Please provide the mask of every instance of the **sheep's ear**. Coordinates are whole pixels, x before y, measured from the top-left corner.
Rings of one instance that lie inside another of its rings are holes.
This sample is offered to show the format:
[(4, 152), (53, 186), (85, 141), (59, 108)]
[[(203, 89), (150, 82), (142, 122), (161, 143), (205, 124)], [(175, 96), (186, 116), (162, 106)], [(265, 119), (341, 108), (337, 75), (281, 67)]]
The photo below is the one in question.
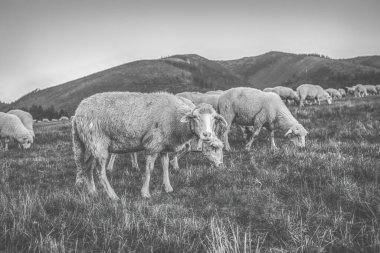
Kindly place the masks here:
[(224, 119), (225, 118), (220, 115), (218, 113), (215, 117), (215, 121), (216, 119), (220, 125), (221, 126), (225, 129), (227, 129), (228, 125), (227, 121)]
[(290, 134), (294, 132), (293, 131), (292, 129), (289, 129), (285, 134), (284, 136), (286, 137)]
[(190, 121), (191, 119), (195, 117), (192, 113), (193, 112), (189, 112), (185, 114), (180, 120), (181, 123), (186, 123)]

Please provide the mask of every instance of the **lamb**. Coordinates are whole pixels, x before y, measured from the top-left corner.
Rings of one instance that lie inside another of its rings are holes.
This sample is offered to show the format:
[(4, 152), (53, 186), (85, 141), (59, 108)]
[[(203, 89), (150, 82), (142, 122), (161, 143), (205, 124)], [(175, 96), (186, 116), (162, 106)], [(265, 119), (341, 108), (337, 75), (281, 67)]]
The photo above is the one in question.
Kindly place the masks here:
[(333, 88), (329, 88), (325, 90), (333, 99), (341, 99), (342, 97), (341, 93), (337, 90)]
[(347, 90), (347, 95), (354, 95), (355, 93), (355, 86), (351, 87), (345, 87)]
[[(5, 146), (4, 150), (7, 151), (8, 149), (8, 144), (11, 138), (15, 140), (25, 149), (31, 148), (30, 147), (33, 142), (33, 137), (29, 130), (25, 127), (21, 120), (15, 115), (7, 113), (0, 112), (0, 137), (1, 139), (5, 139)], [(1, 140), (0, 143), (1, 145)]]
[(279, 86), (275, 86), (277, 87), (272, 88), (271, 92), (273, 92), (279, 95), (282, 99), (288, 103), (289, 103), (292, 101), (294, 101), (296, 103), (300, 102), (299, 101), (299, 97), (297, 93), (297, 92), (292, 89), (288, 87)]
[(366, 89), (367, 94), (375, 95), (377, 94), (377, 90), (375, 85), (363, 85)]
[(31, 134), (34, 139), (35, 135), (33, 128), (33, 125), (34, 121), (32, 115), (28, 112), (22, 110), (16, 109), (15, 110), (11, 110), (6, 113), (11, 114), (12, 114), (17, 116), (28, 130)]
[[(92, 172), (98, 163), (99, 180), (109, 197), (116, 201), (118, 197), (109, 183), (106, 174), (106, 166), (110, 153), (124, 153), (145, 151), (146, 157), (146, 167), (144, 181), (141, 193), (143, 197), (150, 197), (149, 188), (150, 174), (154, 167), (154, 163), (157, 157), (161, 152), (161, 161), (163, 169), (163, 181), (166, 193), (174, 190), (170, 184), (168, 171), (169, 161), (168, 152), (178, 152), (191, 138), (196, 137), (198, 141), (198, 146), (215, 138), (214, 126), (227, 127), (225, 119), (215, 112), (211, 105), (203, 104), (190, 106), (172, 94), (166, 93), (152, 93), (148, 94), (129, 92), (108, 92), (96, 94), (83, 100), (76, 110), (72, 125), (73, 144), (74, 156), (77, 167), (76, 185), (86, 184), (88, 191), (92, 194), (97, 193)], [(215, 161), (215, 165), (221, 165), (222, 161)]]
[(291, 137), (290, 139), (296, 146), (305, 147), (305, 137), (308, 133), (305, 129), (292, 115), (289, 110), (281, 99), (277, 94), (269, 92), (265, 92), (252, 88), (241, 87), (237, 88), (233, 88), (225, 92), (219, 99), (218, 105), (219, 107), (220, 113), (226, 120), (228, 124), (228, 128), (224, 136), (224, 144), (227, 150), (231, 150), (228, 141), (228, 133), (232, 122), (242, 125), (249, 125), (253, 126), (254, 131), (250, 139), (246, 145), (246, 149), (249, 150), (255, 138), (259, 133), (263, 126), (267, 128), (270, 132), (271, 148), (273, 150), (277, 149), (274, 140), (274, 129), (277, 128), (287, 131), (285, 135)]
[(354, 91), (355, 97), (364, 97), (368, 96), (367, 90), (365, 86), (361, 84), (358, 84), (354, 86), (355, 92)]
[(307, 99), (317, 100), (317, 101), (320, 106), (320, 102), (326, 100), (328, 104), (332, 104), (332, 99), (330, 95), (320, 86), (319, 85), (307, 84), (301, 84), (297, 89), (297, 93), (300, 99), (300, 107), (304, 106), (304, 101)]
[(346, 92), (343, 88), (339, 88), (338, 90), (342, 97), (345, 97), (346, 96)]

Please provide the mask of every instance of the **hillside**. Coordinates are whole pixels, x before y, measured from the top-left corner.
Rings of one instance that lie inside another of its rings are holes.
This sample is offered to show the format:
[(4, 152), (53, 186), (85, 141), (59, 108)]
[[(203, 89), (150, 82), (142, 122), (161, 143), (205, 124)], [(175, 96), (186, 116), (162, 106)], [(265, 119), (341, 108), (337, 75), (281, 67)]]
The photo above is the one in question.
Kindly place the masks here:
[(324, 87), (344, 87), (361, 82), (363, 83), (380, 81), (380, 66), (377, 68), (373, 66), (366, 66), (363, 64), (358, 64), (351, 60), (336, 60), (322, 57), (300, 54), (302, 55), (278, 52), (270, 52), (265, 54), (253, 57), (247, 57), (240, 59), (228, 61), (219, 61), (219, 63), (237, 75), (250, 85), (259, 88), (271, 87), (278, 85), (284, 85), (294, 88), (303, 83), (313, 83), (318, 84)]
[(82, 99), (96, 93), (110, 91), (134, 91), (143, 92), (166, 91), (175, 93), (185, 91), (203, 91), (220, 89), (224, 90), (232, 87), (245, 86), (260, 88), (282, 85), (294, 88), (303, 83), (312, 83), (319, 84), (325, 87), (341, 87), (348, 86), (358, 83), (380, 83), (380, 56), (364, 57), (342, 60), (336, 60), (314, 55), (301, 55), (278, 52), (270, 52), (262, 55), (226, 61), (214, 61), (194, 54), (180, 55), (154, 60), (142, 60), (125, 64), (96, 73), (56, 86), (41, 90), (36, 90), (22, 97), (10, 105), (0, 105), (0, 110), (4, 111), (9, 108), (29, 108), (33, 105), (41, 105), (46, 108), (52, 105), (58, 110), (63, 109), (70, 114), (73, 114), (75, 109)]

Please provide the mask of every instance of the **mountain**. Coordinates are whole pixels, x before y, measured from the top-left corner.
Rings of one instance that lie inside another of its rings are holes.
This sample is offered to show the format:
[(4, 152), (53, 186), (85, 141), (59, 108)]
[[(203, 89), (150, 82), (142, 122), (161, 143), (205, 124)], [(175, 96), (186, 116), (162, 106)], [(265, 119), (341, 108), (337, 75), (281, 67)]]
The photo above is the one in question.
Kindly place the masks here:
[(226, 61), (213, 61), (195, 54), (179, 55), (153, 60), (142, 60), (125, 64), (96, 73), (56, 86), (41, 90), (36, 90), (22, 97), (10, 105), (0, 105), (0, 110), (5, 110), (9, 108), (29, 108), (33, 105), (42, 105), (45, 109), (53, 105), (56, 110), (64, 109), (68, 114), (73, 114), (75, 109), (82, 99), (96, 93), (110, 91), (135, 91), (142, 92), (165, 91), (175, 93), (186, 91), (203, 91), (220, 89), (224, 90), (232, 87), (247, 86), (261, 88), (282, 85), (294, 88), (303, 83), (312, 83), (319, 84), (325, 87), (341, 87), (348, 86), (358, 83), (380, 83), (380, 56), (371, 56), (340, 60), (336, 60), (314, 54), (310, 55), (278, 52), (269, 52), (262, 55)]
[[(318, 84), (325, 88), (330, 87), (341, 87), (350, 86), (357, 83), (377, 82), (380, 80), (380, 66), (378, 67), (374, 64), (370, 65), (366, 65), (356, 62), (351, 59), (345, 60), (336, 60), (325, 57), (318, 56), (314, 54), (310, 55), (302, 54), (294, 54), (279, 52), (270, 52), (265, 54), (253, 57), (246, 57), (241, 59), (226, 61), (219, 61), (220, 64), (234, 73), (251, 86), (262, 88), (280, 85), (288, 86), (294, 88), (303, 83), (309, 83)], [(368, 62), (376, 62), (375, 60), (371, 61), (369, 56)]]

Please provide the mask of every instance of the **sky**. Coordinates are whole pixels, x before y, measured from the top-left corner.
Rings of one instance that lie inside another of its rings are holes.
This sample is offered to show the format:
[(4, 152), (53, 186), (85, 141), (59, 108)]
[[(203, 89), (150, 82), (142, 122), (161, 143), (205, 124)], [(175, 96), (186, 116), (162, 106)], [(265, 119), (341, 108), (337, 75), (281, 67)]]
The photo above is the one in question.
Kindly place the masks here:
[(192, 0), (140, 0), (136, 1), (116, 0), (0, 0), (0, 101), (10, 102), (33, 90), (53, 86), (121, 64), (142, 59), (154, 59), (175, 54), (184, 54), (195, 53), (212, 60), (226, 60), (258, 55), (271, 51), (280, 51), (292, 53), (319, 53), (334, 58), (348, 58), (365, 55), (380, 55), (380, 0), (263, 0), (259, 1)]

